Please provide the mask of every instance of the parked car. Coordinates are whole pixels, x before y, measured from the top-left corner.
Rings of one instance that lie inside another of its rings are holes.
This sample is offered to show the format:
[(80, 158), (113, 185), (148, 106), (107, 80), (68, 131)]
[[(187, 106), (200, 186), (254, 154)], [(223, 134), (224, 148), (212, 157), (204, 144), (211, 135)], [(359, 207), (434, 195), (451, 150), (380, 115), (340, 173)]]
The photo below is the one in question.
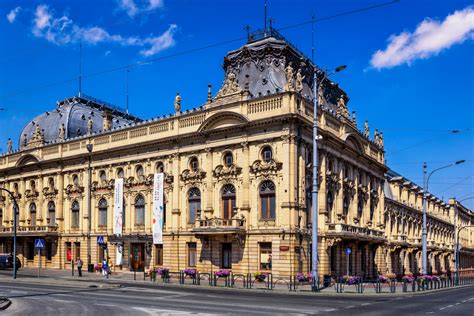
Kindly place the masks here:
[[(13, 268), (13, 256), (9, 254), (0, 254), (0, 270), (3, 270), (9, 268)], [(18, 270), (21, 266), (21, 262), (17, 256), (16, 258), (16, 267)]]

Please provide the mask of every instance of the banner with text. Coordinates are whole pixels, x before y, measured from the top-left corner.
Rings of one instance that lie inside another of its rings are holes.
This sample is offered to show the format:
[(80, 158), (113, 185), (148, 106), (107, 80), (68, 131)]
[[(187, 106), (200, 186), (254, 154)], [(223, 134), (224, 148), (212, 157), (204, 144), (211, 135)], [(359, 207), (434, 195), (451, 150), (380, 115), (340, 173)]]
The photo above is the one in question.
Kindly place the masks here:
[(153, 217), (152, 221), (153, 237), (153, 244), (163, 244), (163, 237), (162, 239), (163, 231), (162, 227), (163, 223), (163, 183), (164, 177), (163, 173), (155, 173), (154, 176), (153, 202)]
[(122, 236), (123, 218), (123, 178), (120, 178), (115, 180), (114, 203), (114, 211), (113, 213), (114, 217), (113, 230), (113, 234), (117, 236)]

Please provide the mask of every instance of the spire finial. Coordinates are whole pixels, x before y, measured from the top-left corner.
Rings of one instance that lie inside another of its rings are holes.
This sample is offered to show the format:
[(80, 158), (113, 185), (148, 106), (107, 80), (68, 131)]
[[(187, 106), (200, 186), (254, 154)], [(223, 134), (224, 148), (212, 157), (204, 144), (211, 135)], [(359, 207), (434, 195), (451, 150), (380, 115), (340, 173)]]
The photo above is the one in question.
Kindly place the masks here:
[(267, 0), (264, 0), (264, 37), (268, 36), (267, 35)]
[(78, 96), (81, 97), (82, 91), (82, 44), (80, 41), (79, 48), (79, 87)]

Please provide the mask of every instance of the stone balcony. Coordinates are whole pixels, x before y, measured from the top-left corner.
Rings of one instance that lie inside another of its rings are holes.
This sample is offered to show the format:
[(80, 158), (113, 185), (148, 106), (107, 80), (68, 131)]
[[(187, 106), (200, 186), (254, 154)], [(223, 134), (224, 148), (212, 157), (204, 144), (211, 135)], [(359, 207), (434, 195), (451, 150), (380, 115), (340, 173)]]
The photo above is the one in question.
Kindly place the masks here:
[(229, 219), (217, 218), (213, 218), (197, 219), (195, 227), (190, 231), (197, 235), (208, 235), (231, 234), (240, 234), (245, 232), (245, 228), (244, 224), (246, 219), (240, 218), (234, 218)]
[[(59, 231), (59, 227), (56, 225), (32, 225), (28, 226), (17, 226), (17, 236), (33, 236), (37, 237), (44, 236), (58, 236)], [(0, 227), (0, 236), (13, 236), (13, 227)]]
[(385, 241), (385, 237), (383, 231), (376, 230), (365, 227), (356, 226), (345, 224), (328, 224), (328, 231), (326, 232), (326, 236), (339, 237), (349, 239), (355, 239), (364, 241), (376, 241), (380, 242)]

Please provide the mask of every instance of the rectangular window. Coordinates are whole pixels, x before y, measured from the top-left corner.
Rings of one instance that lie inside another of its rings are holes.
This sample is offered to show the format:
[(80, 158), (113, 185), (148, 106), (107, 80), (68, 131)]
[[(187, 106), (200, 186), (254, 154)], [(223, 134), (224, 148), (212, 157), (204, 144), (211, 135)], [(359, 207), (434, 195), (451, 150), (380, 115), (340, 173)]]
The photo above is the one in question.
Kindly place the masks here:
[(159, 266), (163, 265), (163, 245), (155, 245), (155, 265)]
[(77, 228), (79, 227), (79, 211), (75, 210), (73, 210), (72, 213), (72, 227)]
[(52, 242), (46, 242), (45, 248), (46, 254), (46, 260), (50, 261), (52, 260), (53, 252), (53, 246)]
[(99, 226), (106, 227), (107, 225), (107, 208), (100, 208), (99, 211), (99, 217), (100, 215), (99, 222)]
[(225, 269), (229, 269), (232, 268), (232, 244), (230, 243), (224, 243), (222, 244), (222, 248), (221, 259), (222, 257), (221, 267)]
[(272, 268), (272, 243), (264, 242), (263, 242), (259, 244), (260, 252), (259, 258), (260, 264), (260, 269), (263, 270), (271, 270)]
[(197, 200), (190, 200), (189, 203), (189, 215), (188, 222), (189, 224), (193, 224), (195, 222), (197, 213), (201, 209), (201, 205), (200, 200), (196, 199)]
[(144, 216), (145, 218), (145, 210), (144, 206), (137, 206), (136, 209), (136, 225), (144, 225), (145, 221)]
[(66, 242), (65, 245), (66, 256), (66, 260), (67, 262), (71, 262), (72, 258), (73, 258), (72, 253), (72, 244), (70, 242)]
[(191, 242), (187, 244), (188, 248), (188, 267), (196, 267), (197, 255), (197, 247), (196, 243), (192, 242)]
[(29, 241), (28, 243), (27, 241), (27, 260), (34, 260), (35, 250), (35, 245), (33, 241)]

